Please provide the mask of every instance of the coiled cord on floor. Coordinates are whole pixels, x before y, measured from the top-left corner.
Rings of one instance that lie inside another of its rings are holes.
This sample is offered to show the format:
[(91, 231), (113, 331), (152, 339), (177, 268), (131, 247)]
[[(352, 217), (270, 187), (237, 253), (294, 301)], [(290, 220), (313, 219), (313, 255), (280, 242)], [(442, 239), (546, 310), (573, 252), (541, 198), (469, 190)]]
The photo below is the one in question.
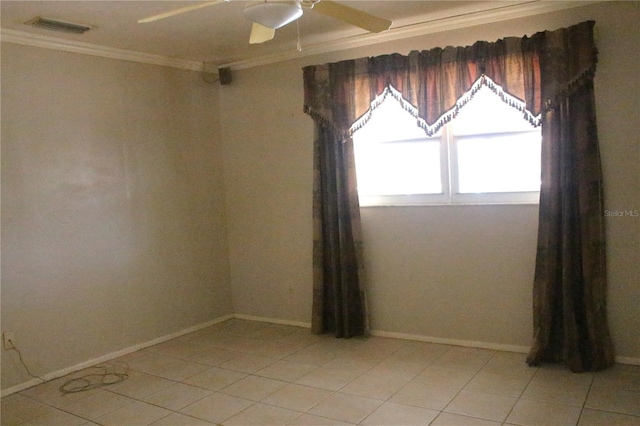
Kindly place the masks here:
[[(81, 392), (122, 382), (129, 378), (128, 373), (129, 367), (127, 363), (121, 361), (117, 361), (112, 363), (93, 367), (97, 372), (84, 375), (76, 378), (72, 378), (66, 381), (59, 389), (62, 393), (68, 394)], [(43, 378), (33, 374), (23, 359), (21, 351), (14, 345), (13, 341), (9, 341), (10, 347), (6, 347), (9, 350), (15, 351), (18, 355), (20, 362), (28, 374), (28, 375), (45, 383), (48, 381)]]
[(84, 375), (80, 377), (69, 379), (58, 389), (65, 394), (76, 393), (85, 391), (105, 386), (111, 385), (125, 381), (129, 377), (128, 372), (129, 368), (128, 364), (121, 362), (117, 362), (107, 365), (92, 367), (100, 371)]

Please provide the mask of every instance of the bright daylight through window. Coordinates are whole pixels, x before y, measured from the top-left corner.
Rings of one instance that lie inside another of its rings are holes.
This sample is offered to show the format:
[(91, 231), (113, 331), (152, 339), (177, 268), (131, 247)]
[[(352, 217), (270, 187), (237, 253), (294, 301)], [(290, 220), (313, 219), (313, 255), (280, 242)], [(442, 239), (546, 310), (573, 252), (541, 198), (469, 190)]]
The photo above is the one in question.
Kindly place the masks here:
[(372, 111), (371, 119), (353, 135), (359, 193), (361, 205), (480, 204), (503, 203), (537, 203), (539, 198), (540, 176), (541, 129), (530, 124), (519, 110), (510, 106), (488, 87), (483, 85), (466, 105), (461, 108), (457, 116), (432, 137), (427, 137), (423, 129), (417, 126), (416, 119), (391, 94)]

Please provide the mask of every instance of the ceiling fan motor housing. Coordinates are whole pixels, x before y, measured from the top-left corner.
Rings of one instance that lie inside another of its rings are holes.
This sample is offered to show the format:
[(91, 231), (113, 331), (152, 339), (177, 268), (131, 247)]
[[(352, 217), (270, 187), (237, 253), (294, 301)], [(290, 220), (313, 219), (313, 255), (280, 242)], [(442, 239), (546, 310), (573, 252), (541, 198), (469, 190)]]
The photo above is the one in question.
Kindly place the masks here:
[(297, 2), (265, 2), (248, 6), (243, 13), (246, 18), (252, 21), (269, 28), (276, 29), (296, 20), (302, 16), (303, 12), (301, 5)]

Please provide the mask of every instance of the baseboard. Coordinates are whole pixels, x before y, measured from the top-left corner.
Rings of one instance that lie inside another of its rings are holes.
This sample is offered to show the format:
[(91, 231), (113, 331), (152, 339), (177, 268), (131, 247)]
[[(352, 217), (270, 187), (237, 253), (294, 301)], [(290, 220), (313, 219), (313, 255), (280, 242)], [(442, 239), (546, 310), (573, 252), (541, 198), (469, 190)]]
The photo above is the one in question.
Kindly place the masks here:
[[(199, 330), (230, 319), (235, 316), (229, 314), (204, 323), (199, 324), (149, 341), (134, 345), (121, 350), (104, 355), (100, 357), (83, 362), (79, 364), (39, 376), (46, 381), (61, 377), (71, 373), (103, 363), (142, 349), (159, 344), (164, 342)], [(33, 379), (26, 382), (2, 390), (0, 396), (3, 397), (23, 390), (43, 382), (37, 379)]]
[(234, 318), (253, 321), (262, 322), (272, 323), (273, 324), (286, 325), (304, 328), (311, 328), (311, 323), (289, 320), (272, 318), (241, 314), (233, 314)]
[[(473, 341), (442, 338), (413, 334), (401, 333), (378, 330), (373, 330), (369, 333), (374, 336), (400, 339), (405, 340), (444, 344), (448, 345), (496, 350), (501, 351), (523, 353), (528, 353), (530, 349), (528, 346), (522, 346)], [(248, 315), (235, 313), (233, 317), (239, 319), (262, 322), (294, 326), (306, 328), (311, 328), (311, 323), (303, 322)]]
[(526, 346), (511, 345), (505, 344), (486, 342), (463, 340), (444, 338), (414, 334), (391, 332), (379, 330), (372, 330), (371, 335), (380, 337), (384, 337), (423, 342), (442, 344), (465, 347), (486, 349), (509, 352), (524, 353), (528, 353), (530, 348)]
[(626, 357), (616, 356), (615, 359), (616, 363), (622, 364), (633, 365), (640, 365), (640, 358), (630, 357)]
[[(390, 332), (378, 330), (372, 330), (371, 335), (375, 336), (393, 338), (408, 340), (442, 344), (465, 347), (486, 349), (509, 352), (522, 353), (528, 353), (531, 347), (525, 346), (511, 345), (485, 342), (461, 340), (436, 337), (412, 334)], [(619, 364), (634, 365), (640, 365), (640, 358), (617, 356), (614, 361)]]

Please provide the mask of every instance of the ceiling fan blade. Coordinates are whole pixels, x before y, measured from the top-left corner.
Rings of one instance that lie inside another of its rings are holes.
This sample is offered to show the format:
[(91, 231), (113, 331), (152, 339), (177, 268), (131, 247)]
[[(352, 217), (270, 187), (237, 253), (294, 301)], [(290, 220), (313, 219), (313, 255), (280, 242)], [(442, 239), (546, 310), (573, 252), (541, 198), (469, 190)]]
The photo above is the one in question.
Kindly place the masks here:
[(202, 3), (196, 5), (188, 6), (176, 9), (158, 14), (145, 18), (138, 20), (138, 23), (148, 23), (163, 19), (195, 10), (215, 5), (221, 3), (230, 1), (228, 0), (214, 0)]
[(249, 44), (259, 44), (271, 40), (275, 37), (275, 29), (264, 26), (257, 23), (253, 23)]
[(313, 10), (327, 16), (338, 19), (368, 31), (377, 33), (388, 30), (392, 23), (390, 20), (383, 19), (367, 13), (338, 3), (328, 0), (321, 0), (313, 6)]

